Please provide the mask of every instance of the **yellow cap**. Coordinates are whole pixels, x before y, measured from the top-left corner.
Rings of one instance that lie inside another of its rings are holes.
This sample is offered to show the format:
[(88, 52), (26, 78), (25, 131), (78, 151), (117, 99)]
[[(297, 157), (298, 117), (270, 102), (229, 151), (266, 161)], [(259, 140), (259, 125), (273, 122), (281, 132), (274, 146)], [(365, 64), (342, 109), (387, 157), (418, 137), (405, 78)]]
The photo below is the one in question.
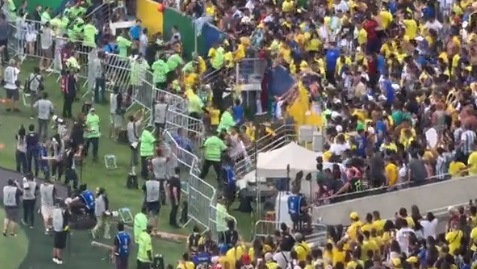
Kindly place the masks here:
[(418, 259), (416, 256), (412, 256), (408, 258), (407, 261), (409, 263), (414, 264), (418, 263), (419, 260)]
[(393, 258), (392, 261), (393, 266), (397, 267), (401, 266), (401, 259), (399, 258)]
[(349, 218), (350, 216), (350, 219), (354, 220), (359, 219), (359, 216), (357, 212), (351, 212)]

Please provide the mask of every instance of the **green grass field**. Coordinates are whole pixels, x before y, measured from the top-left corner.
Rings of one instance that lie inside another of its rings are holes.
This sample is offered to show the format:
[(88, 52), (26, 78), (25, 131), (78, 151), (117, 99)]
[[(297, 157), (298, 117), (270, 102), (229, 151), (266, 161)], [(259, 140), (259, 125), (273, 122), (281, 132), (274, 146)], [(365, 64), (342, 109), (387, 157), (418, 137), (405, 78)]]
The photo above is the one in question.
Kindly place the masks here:
[[(126, 177), (128, 172), (129, 150), (127, 146), (118, 144), (109, 138), (109, 106), (95, 106), (97, 112), (101, 118), (102, 137), (100, 138), (99, 155), (100, 162), (94, 163), (90, 159), (86, 159), (81, 179), (88, 184), (89, 188), (93, 189), (100, 186), (105, 188), (108, 192), (112, 208), (129, 207), (134, 213), (138, 212), (142, 203), (143, 195), (140, 190), (130, 190), (125, 188)], [(50, 259), (50, 250), (51, 240), (45, 241), (40, 221), (36, 223), (38, 227), (25, 233), (29, 240), (24, 239), (25, 235), (21, 235), (14, 239), (16, 243), (9, 249), (12, 253), (0, 251), (0, 259), (4, 253), (8, 257), (16, 257), (16, 260), (21, 260), (24, 250), (28, 249), (25, 260), (20, 268), (31, 269), (40, 268), (53, 268), (53, 264)], [(21, 113), (6, 112), (2, 107), (0, 113), (0, 144), (4, 144), (4, 148), (0, 152), (0, 162), (2, 167), (15, 169), (15, 149), (14, 136), (22, 123), (25, 127), (32, 123), (36, 123), (36, 120), (30, 120), (30, 109), (24, 106)], [(73, 250), (68, 262), (69, 269), (84, 269), (99, 262), (101, 255), (97, 256), (102, 252), (89, 246), (90, 239), (88, 233), (74, 233), (73, 238)], [(163, 254), (167, 262), (175, 264), (185, 249), (184, 245), (157, 240), (154, 246), (154, 252)], [(59, 85), (56, 74), (46, 78), (45, 89), (55, 105), (55, 109), (61, 116), (62, 104), (62, 99)], [(192, 225), (179, 230), (170, 228), (168, 224), (169, 209), (167, 205), (161, 212), (158, 229), (161, 231), (186, 234), (190, 233)], [(237, 220), (240, 232), (245, 239), (250, 239), (251, 225), (250, 216), (247, 214), (232, 212)], [(107, 154), (114, 154), (117, 158), (119, 168), (112, 170), (106, 169), (103, 162), (103, 157)], [(22, 64), (21, 73), (21, 82), (32, 71), (37, 62), (28, 59)], [(79, 113), (84, 100), (74, 103), (74, 114)], [(1, 269), (16, 269), (15, 264), (10, 265)], [(48, 259), (38, 257), (39, 253), (47, 255)], [(50, 242), (46, 252), (43, 245)], [(3, 89), (0, 96), (5, 97)], [(87, 89), (82, 89), (81, 96)], [(215, 180), (210, 180), (213, 185)], [(116, 232), (113, 226), (112, 232)], [(4, 245), (1, 240), (0, 245)]]

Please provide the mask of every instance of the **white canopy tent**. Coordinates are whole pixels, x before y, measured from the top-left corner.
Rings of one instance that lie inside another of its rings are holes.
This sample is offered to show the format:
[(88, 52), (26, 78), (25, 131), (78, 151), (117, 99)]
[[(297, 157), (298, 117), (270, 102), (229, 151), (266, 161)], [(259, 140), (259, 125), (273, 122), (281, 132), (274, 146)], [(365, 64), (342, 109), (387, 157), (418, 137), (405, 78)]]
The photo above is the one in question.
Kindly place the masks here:
[(257, 157), (257, 171), (256, 173), (257, 177), (265, 177), (272, 178), (287, 177), (287, 167), (290, 167), (289, 176), (293, 178), (298, 172), (302, 171), (306, 174), (307, 173), (316, 171), (316, 158), (318, 154), (299, 145), (294, 142), (272, 151), (259, 153)]

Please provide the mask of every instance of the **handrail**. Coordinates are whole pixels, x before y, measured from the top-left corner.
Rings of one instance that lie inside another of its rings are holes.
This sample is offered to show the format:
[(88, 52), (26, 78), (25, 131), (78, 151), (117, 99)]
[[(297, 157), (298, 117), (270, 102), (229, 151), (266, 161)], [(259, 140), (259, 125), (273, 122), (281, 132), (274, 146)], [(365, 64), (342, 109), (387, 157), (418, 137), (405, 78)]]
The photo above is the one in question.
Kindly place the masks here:
[[(384, 186), (351, 193), (347, 193), (333, 196), (315, 199), (314, 204), (318, 206), (322, 206), (340, 202), (347, 201), (359, 198), (397, 191), (405, 188), (409, 188), (427, 185), (432, 185), (432, 184), (452, 179), (451, 174), (449, 173), (445, 173), (428, 177), (418, 184), (411, 182), (404, 182), (400, 183), (390, 186)], [(466, 169), (460, 172), (465, 173), (469, 171)], [(444, 177), (444, 179), (439, 179), (437, 178)]]

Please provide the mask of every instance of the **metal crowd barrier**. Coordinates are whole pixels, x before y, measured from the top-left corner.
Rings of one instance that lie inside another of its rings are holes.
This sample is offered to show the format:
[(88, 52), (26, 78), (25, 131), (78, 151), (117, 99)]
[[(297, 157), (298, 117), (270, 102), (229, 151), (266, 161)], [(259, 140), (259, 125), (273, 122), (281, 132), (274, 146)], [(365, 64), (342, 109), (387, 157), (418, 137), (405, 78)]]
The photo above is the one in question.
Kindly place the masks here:
[(168, 112), (168, 120), (166, 124), (166, 129), (176, 133), (179, 128), (187, 132), (188, 137), (192, 143), (196, 153), (198, 150), (202, 145), (205, 138), (205, 128), (202, 119), (197, 119), (185, 114), (186, 112), (181, 111), (176, 108), (178, 107), (170, 106)]
[[(174, 134), (167, 130), (163, 133), (164, 141), (169, 147), (170, 151), (168, 155), (169, 157), (169, 164), (170, 174), (172, 174), (174, 168), (178, 166), (181, 167), (183, 185), (188, 198), (188, 214), (189, 220), (199, 224), (210, 231), (214, 239), (218, 239), (218, 232), (221, 227), (217, 227), (217, 214), (216, 216), (217, 193), (216, 189), (211, 185), (198, 177), (200, 172), (199, 163), (199, 159), (192, 153), (184, 148), (185, 145), (179, 146), (178, 139), (185, 139), (180, 143), (187, 143), (187, 137), (184, 136), (177, 138), (178, 134)], [(231, 216), (227, 214), (224, 218), (236, 220)]]
[(277, 149), (284, 146), (290, 142), (297, 140), (296, 130), (296, 125), (282, 125), (275, 129), (273, 134), (267, 134), (259, 138), (251, 145), (246, 148), (248, 158), (240, 159), (236, 164), (236, 174), (237, 178), (241, 178), (249, 172), (255, 168), (256, 159), (259, 152), (265, 152)]
[[(170, 106), (167, 116), (166, 130), (164, 134), (165, 139), (168, 144), (171, 155), (170, 168), (172, 173), (174, 168), (178, 165), (182, 166), (188, 176), (186, 186), (189, 202), (189, 217), (196, 222), (208, 229), (214, 230), (215, 216), (211, 216), (213, 209), (208, 207), (215, 207), (217, 197), (215, 188), (197, 176), (199, 172), (199, 159), (194, 153), (194, 148), (198, 148), (203, 142), (205, 129), (201, 120), (192, 118), (187, 114), (187, 101), (180, 96), (155, 87), (152, 80), (153, 74), (148, 70), (135, 72), (134, 68), (137, 63), (135, 59), (126, 58), (118, 55), (111, 54), (106, 57), (103, 66), (107, 82), (103, 90), (110, 91), (115, 87), (119, 87), (121, 91), (131, 90), (133, 103), (143, 107), (147, 112), (150, 121), (154, 102), (160, 95), (164, 96)], [(40, 22), (23, 20), (19, 19), (15, 22), (9, 22), (9, 41), (7, 46), (12, 57), (17, 57), (22, 61), (27, 57), (48, 59), (50, 63), (51, 74), (58, 74), (58, 79), (62, 69), (62, 47), (72, 41), (61, 37), (55, 37), (52, 46), (43, 51), (41, 37), (39, 30), (42, 26)], [(78, 55), (77, 59), (80, 65), (79, 77), (84, 80), (89, 93), (94, 92), (97, 77), (93, 65), (98, 56), (98, 49), (88, 46), (77, 40), (74, 44), (75, 51)], [(180, 147), (174, 140), (171, 134), (177, 132), (178, 128), (182, 128), (194, 146), (189, 150)]]

